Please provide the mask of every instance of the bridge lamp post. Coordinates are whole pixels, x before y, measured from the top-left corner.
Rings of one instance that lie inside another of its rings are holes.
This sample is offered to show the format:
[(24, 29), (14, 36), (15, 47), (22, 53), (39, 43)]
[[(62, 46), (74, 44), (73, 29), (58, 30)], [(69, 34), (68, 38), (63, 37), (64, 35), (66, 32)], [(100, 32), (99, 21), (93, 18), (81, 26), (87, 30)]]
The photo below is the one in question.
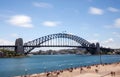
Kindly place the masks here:
[(44, 71), (46, 74), (47, 70), (46, 67), (44, 67)]
[(58, 65), (60, 69), (61, 71), (61, 65)]
[[(71, 68), (72, 69), (73, 65), (74, 64), (70, 64)], [(73, 77), (72, 72), (71, 73), (71, 77)], [(74, 70), (72, 70), (72, 71), (73, 71)]]
[(100, 64), (102, 64), (101, 53), (101, 51), (99, 51), (100, 55)]
[(27, 77), (27, 71), (29, 70), (25, 69), (25, 76), (23, 77)]
[(71, 69), (73, 65), (74, 64), (70, 64)]

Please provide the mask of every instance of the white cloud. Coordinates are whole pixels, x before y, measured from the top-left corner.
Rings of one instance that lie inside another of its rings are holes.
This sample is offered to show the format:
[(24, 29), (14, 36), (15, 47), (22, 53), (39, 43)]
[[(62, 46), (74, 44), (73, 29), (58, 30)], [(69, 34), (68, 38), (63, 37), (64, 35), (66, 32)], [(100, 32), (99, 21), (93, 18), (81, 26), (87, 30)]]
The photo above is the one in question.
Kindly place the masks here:
[(94, 33), (93, 36), (97, 37), (101, 36), (97, 33)]
[(112, 25), (105, 25), (102, 27), (109, 29), (114, 28)]
[(119, 18), (114, 21), (114, 25), (116, 28), (120, 28), (120, 18)]
[(120, 33), (116, 32), (113, 32), (113, 35), (119, 38), (120, 38)]
[(57, 26), (61, 24), (61, 22), (57, 21), (46, 21), (41, 24), (45, 26), (52, 27)]
[(107, 29), (112, 28), (120, 28), (120, 18), (116, 18), (118, 19), (115, 19), (113, 24), (111, 25), (105, 25), (104, 28), (109, 28)]
[(117, 35), (115, 34), (119, 34), (116, 32), (112, 32), (112, 34)]
[(89, 42), (97, 44), (95, 43), (99, 42), (100, 44), (100, 46), (110, 48), (120, 48), (119, 43), (118, 41), (113, 38), (109, 38), (105, 40), (92, 39), (94, 40), (88, 40)]
[(105, 45), (107, 43), (108, 44), (114, 42), (114, 39), (112, 38), (107, 39), (105, 42), (104, 40)]
[(120, 10), (112, 7), (109, 7), (108, 10), (112, 12), (118, 12)]
[(100, 41), (96, 39), (94, 40), (87, 40), (92, 43), (96, 43)]
[(97, 15), (102, 15), (103, 14), (103, 10), (95, 7), (90, 7), (89, 12), (90, 14)]
[(43, 2), (33, 2), (33, 4), (35, 7), (46, 8), (52, 8), (54, 6), (52, 4)]
[(34, 26), (30, 23), (32, 22), (31, 17), (24, 15), (14, 15), (16, 16), (11, 16), (9, 20), (8, 21), (10, 24), (15, 26), (28, 28), (32, 28)]
[(103, 47), (116, 48), (120, 48), (119, 43), (120, 42), (118, 42), (112, 38), (108, 38), (107, 40), (97, 40), (99, 39), (88, 40), (89, 42), (97, 44), (95, 43), (99, 42), (101, 44), (99, 45)]
[(0, 39), (0, 45), (14, 45), (14, 43), (10, 41), (4, 39)]
[(68, 33), (65, 31), (62, 33), (66, 33), (70, 35), (75, 35), (72, 33)]
[(10, 35), (13, 36), (11, 37), (17, 38), (20, 36), (16, 33), (14, 33)]
[(120, 48), (119, 43), (120, 42), (118, 42), (112, 38), (110, 38), (106, 40), (101, 42), (101, 46), (105, 47), (114, 48)]

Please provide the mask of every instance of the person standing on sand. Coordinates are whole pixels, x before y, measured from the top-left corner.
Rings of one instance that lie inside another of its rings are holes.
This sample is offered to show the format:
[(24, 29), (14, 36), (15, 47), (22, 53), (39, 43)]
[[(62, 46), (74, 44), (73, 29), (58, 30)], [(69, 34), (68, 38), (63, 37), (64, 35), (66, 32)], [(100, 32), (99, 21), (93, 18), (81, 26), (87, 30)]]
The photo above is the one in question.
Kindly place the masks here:
[(83, 70), (83, 69), (81, 66), (80, 71), (81, 74)]
[(111, 71), (111, 76), (114, 77), (115, 77), (115, 72)]

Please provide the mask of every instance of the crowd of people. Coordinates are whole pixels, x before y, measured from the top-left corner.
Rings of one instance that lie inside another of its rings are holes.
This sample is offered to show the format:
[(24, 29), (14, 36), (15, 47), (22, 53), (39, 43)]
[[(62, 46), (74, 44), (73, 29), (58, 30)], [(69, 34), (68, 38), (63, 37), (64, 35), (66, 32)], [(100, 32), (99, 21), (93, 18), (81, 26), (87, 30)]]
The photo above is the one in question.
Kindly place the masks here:
[[(66, 69), (62, 70), (51, 71), (40, 74), (27, 75), (23, 76), (18, 76), (21, 77), (63, 77), (61, 75), (65, 72), (66, 72), (70, 73), (69, 74), (74, 72), (72, 71), (79, 70), (79, 74), (87, 73), (89, 71), (90, 73), (92, 68), (92, 73), (98, 73), (99, 75), (101, 68), (100, 70), (100, 66), (105, 67), (103, 66), (111, 65), (111, 63), (106, 63), (104, 64), (95, 64), (90, 66), (76, 67)], [(116, 72), (114, 71), (109, 71), (109, 73), (102, 75), (100, 76), (102, 77), (106, 77), (107, 75), (111, 75), (108, 77), (115, 77), (116, 76)], [(120, 63), (114, 63), (119, 65), (120, 65)], [(93, 69), (94, 66), (94, 71)], [(75, 76), (70, 76), (73, 77)]]

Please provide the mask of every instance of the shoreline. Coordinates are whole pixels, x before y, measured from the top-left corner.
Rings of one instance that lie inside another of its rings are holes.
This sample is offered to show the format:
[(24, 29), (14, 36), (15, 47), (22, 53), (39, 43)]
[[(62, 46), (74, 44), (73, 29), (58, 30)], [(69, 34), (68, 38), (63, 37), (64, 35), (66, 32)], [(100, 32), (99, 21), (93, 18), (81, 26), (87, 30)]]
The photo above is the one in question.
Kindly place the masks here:
[(64, 69), (65, 70), (60, 70), (45, 72), (44, 73), (32, 74), (28, 75), (24, 76), (26, 75), (18, 76), (14, 76), (17, 77), (120, 77), (120, 62), (114, 62), (116, 63), (111, 63), (99, 64), (95, 64), (87, 66), (76, 67)]
[(19, 58), (30, 57), (28, 56), (14, 56), (10, 57), (0, 57), (1, 58)]

